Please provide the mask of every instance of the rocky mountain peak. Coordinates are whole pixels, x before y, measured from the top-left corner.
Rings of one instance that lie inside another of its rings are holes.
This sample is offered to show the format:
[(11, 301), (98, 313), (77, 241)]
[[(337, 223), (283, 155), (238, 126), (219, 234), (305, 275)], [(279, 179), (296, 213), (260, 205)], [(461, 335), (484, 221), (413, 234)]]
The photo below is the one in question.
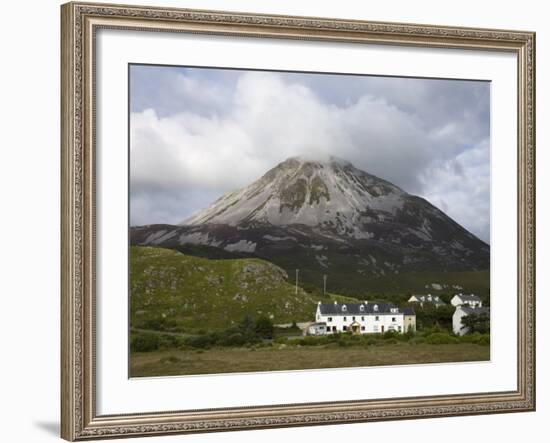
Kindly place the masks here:
[(180, 223), (184, 225), (219, 224), (237, 225), (250, 222), (259, 222), (279, 226), (298, 224), (328, 228), (332, 226), (340, 234), (356, 229), (357, 220), (370, 212), (382, 212), (393, 215), (403, 206), (403, 197), (408, 195), (396, 186), (388, 182), (355, 167), (348, 161), (335, 157), (327, 157), (323, 159), (310, 159), (303, 157), (291, 157), (271, 169), (259, 179), (243, 189), (228, 193), (209, 206)]

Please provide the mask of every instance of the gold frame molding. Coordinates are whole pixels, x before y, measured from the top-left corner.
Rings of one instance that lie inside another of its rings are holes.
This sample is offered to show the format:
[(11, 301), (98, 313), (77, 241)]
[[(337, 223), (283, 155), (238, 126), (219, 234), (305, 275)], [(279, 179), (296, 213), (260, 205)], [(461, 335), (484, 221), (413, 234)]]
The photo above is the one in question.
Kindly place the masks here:
[[(61, 138), (62, 142), (61, 187), (62, 286), (61, 309), (61, 436), (69, 441), (104, 438), (268, 428), (526, 411), (535, 411), (535, 34), (531, 32), (357, 21), (350, 20), (132, 6), (72, 2), (61, 6)], [(177, 32), (342, 42), (368, 43), (513, 52), (517, 55), (518, 77), (518, 377), (516, 391), (456, 395), (249, 407), (99, 416), (95, 412), (94, 326), (95, 322), (95, 223), (94, 118), (95, 114), (94, 41), (95, 31), (101, 28), (166, 32)]]

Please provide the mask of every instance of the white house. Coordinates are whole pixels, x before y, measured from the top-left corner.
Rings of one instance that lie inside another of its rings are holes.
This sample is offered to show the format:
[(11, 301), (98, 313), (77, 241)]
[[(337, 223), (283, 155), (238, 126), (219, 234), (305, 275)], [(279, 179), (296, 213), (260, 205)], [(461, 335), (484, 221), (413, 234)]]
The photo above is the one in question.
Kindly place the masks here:
[(425, 303), (430, 303), (438, 307), (446, 304), (441, 300), (439, 296), (435, 295), (428, 294), (426, 295), (412, 295), (408, 300), (408, 302), (413, 303), (420, 303), (421, 307)]
[(390, 303), (370, 303), (366, 301), (362, 303), (339, 303), (337, 302), (325, 304), (319, 302), (317, 308), (315, 316), (315, 324), (325, 325), (325, 329), (324, 333), (318, 328), (310, 328), (309, 332), (319, 335), (346, 332), (350, 332), (359, 334), (372, 333), (383, 333), (389, 331), (395, 331), (401, 333), (407, 332), (409, 328), (416, 330), (416, 317), (413, 308), (400, 309)]
[(464, 335), (469, 332), (469, 328), (463, 327), (462, 321), (463, 317), (473, 314), (489, 314), (489, 308), (485, 307), (471, 307), (467, 305), (463, 305), (457, 307), (454, 314), (452, 319), (453, 325), (453, 332), (458, 335)]
[(477, 307), (482, 307), (482, 302), (481, 298), (473, 294), (468, 294), (470, 295), (460, 293), (455, 295), (451, 300), (451, 304), (454, 306), (461, 306), (466, 305), (474, 308)]

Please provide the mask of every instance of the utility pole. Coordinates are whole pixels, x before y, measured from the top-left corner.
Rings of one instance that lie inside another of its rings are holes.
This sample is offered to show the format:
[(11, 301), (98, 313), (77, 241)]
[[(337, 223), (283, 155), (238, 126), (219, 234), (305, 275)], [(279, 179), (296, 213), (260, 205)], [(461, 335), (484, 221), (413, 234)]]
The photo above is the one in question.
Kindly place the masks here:
[(298, 292), (298, 287), (299, 273), (299, 269), (296, 269), (296, 278), (295, 293), (297, 296)]
[(323, 294), (326, 295), (326, 290), (327, 276), (325, 273), (323, 276)]

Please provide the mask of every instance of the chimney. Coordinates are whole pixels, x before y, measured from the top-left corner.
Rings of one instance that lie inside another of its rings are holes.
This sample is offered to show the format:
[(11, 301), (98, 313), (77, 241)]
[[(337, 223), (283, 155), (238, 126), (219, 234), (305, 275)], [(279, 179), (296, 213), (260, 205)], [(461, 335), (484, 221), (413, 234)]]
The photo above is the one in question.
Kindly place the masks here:
[(334, 305), (337, 305), (337, 301), (334, 301)]
[(364, 300), (364, 304), (367, 305), (368, 303), (368, 301), (366, 300)]

